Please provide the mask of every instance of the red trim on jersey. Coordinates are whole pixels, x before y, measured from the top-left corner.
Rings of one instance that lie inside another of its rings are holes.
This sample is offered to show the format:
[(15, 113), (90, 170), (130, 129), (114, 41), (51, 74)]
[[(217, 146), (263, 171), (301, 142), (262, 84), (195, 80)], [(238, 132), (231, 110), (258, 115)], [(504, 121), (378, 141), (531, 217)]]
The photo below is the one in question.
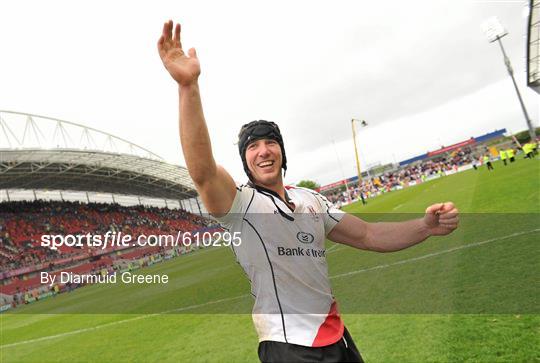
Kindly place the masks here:
[(294, 186), (288, 185), (283, 188), (287, 189), (285, 190), (296, 189)]
[(335, 300), (332, 304), (324, 322), (322, 323), (312, 344), (312, 347), (321, 347), (329, 345), (334, 343), (341, 339), (343, 335), (344, 331), (344, 325), (340, 317), (339, 313), (337, 309), (337, 304)]

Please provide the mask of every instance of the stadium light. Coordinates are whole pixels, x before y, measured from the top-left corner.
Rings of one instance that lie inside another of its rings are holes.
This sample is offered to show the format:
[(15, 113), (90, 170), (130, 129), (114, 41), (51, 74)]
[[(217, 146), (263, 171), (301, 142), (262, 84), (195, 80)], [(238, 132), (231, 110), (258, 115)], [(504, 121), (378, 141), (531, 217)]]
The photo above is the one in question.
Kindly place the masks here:
[(501, 39), (509, 33), (500, 22), (497, 17), (492, 17), (486, 21), (482, 24), (482, 28), (484, 32), (490, 43), (492, 43), (496, 41), (499, 45), (503, 55), (504, 60), (508, 73), (511, 78), (517, 95), (520, 103), (521, 108), (525, 118), (531, 139), (532, 140), (536, 140), (536, 136), (529, 116), (519, 90), (513, 74), (513, 69), (510, 60), (507, 55), (504, 48)]
[(353, 118), (352, 117), (351, 121), (353, 137), (353, 141), (354, 145), (356, 162), (358, 175), (358, 187), (360, 187), (360, 182), (362, 181), (360, 163), (359, 161), (358, 150), (356, 142), (356, 132), (354, 123), (355, 121), (359, 122), (362, 127), (366, 127), (368, 125), (366, 121)]

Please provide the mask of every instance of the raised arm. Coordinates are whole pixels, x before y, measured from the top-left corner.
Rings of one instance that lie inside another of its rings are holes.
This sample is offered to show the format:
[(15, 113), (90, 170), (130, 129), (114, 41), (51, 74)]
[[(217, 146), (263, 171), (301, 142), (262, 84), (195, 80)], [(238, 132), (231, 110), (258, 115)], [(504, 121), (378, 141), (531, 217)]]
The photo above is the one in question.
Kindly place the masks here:
[(172, 77), (179, 84), (179, 117), (181, 145), (189, 173), (204, 204), (209, 213), (216, 216), (225, 215), (230, 209), (235, 196), (236, 190), (234, 181), (225, 169), (216, 164), (212, 152), (211, 143), (203, 111), (198, 82), (198, 78), (200, 74), (200, 64), (195, 49), (190, 48), (187, 56), (183, 51), (180, 37), (181, 29), (180, 24), (176, 24), (173, 37), (173, 21), (167, 21), (163, 27), (163, 33), (158, 42), (158, 51), (165, 67)]
[(382, 252), (391, 252), (404, 249), (419, 243), (431, 236), (440, 235), (447, 235), (457, 228), (459, 219), (458, 215), (458, 211), (451, 202), (435, 204), (427, 208), (424, 218), (401, 222), (391, 222), (369, 223), (363, 221), (355, 216), (349, 214), (345, 215), (329, 234), (328, 238), (335, 242), (344, 244), (361, 249)]

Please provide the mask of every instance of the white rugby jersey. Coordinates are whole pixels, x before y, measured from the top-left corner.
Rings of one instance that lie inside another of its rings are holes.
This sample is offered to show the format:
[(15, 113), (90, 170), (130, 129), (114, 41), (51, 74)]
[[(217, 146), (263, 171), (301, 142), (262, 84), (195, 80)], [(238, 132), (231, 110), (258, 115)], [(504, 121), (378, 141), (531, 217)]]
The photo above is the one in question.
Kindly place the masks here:
[(237, 192), (229, 214), (217, 219), (231, 233), (240, 232), (241, 245), (232, 247), (238, 263), (242, 266), (251, 283), (251, 292), (255, 299), (252, 316), (260, 341), (275, 341), (315, 347), (330, 345), (342, 338), (344, 328), (330, 285), (326, 260), (325, 241), (327, 235), (345, 214), (335, 207), (323, 196), (309, 189), (287, 187), (286, 196), (295, 206), (294, 212), (282, 201), (277, 193), (258, 186), (244, 185), (237, 187)]

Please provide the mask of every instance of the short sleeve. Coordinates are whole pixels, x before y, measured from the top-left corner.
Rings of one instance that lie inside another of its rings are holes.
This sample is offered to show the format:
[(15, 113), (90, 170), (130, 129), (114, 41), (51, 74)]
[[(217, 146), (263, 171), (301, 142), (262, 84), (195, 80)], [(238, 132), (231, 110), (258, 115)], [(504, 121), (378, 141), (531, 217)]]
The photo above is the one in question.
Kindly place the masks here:
[(245, 214), (250, 203), (254, 195), (254, 189), (240, 185), (236, 187), (236, 194), (231, 207), (228, 213), (221, 217), (216, 217), (216, 220), (226, 227), (231, 225)]
[(343, 211), (335, 207), (327, 198), (322, 195), (318, 193), (314, 193), (314, 194), (322, 208), (322, 212), (321, 212), (324, 222), (325, 235), (328, 235), (335, 226), (336, 226), (346, 213)]

